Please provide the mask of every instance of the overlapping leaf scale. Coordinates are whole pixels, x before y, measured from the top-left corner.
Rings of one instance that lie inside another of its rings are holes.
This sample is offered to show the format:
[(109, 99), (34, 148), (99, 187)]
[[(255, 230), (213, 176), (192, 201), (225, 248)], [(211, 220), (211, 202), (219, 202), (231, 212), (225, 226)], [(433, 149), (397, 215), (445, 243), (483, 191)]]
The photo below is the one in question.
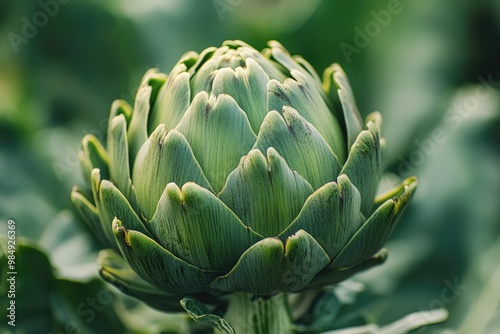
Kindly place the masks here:
[(165, 292), (152, 285), (139, 276), (130, 266), (121, 255), (109, 249), (99, 251), (98, 262), (100, 266), (99, 273), (103, 279), (117, 288), (124, 293), (139, 299), (156, 308), (164, 311), (173, 312), (182, 310), (179, 301), (185, 296), (182, 294), (174, 294)]
[(208, 180), (212, 186), (213, 190), (217, 192), (221, 190), (229, 173), (238, 166), (239, 161), (251, 148), (255, 142), (256, 137), (250, 125), (246, 114), (238, 105), (233, 98), (228, 95), (222, 94), (216, 97), (213, 95), (209, 96), (206, 92), (202, 92), (197, 95), (176, 129), (183, 134), (189, 143), (195, 156)]
[[(292, 71), (299, 71), (304, 74), (303, 79), (307, 82), (308, 86), (314, 87), (321, 93), (321, 81), (319, 80), (317, 75), (310, 65), (309, 65), (307, 69), (297, 62), (295, 58), (290, 55), (288, 51), (284, 48), (282, 44), (275, 40), (273, 40), (268, 42), (272, 59), (287, 69), (289, 74), (291, 75)], [(306, 61), (302, 59), (303, 63), (308, 64)]]
[(268, 75), (270, 79), (274, 79), (282, 82), (288, 77), (286, 74), (286, 69), (278, 63), (269, 59), (269, 55), (265, 55), (265, 49), (262, 54), (256, 50), (252, 47), (245, 43), (239, 40), (225, 42), (225, 44), (230, 45), (234, 48), (237, 48), (238, 53), (241, 58), (246, 60), (251, 59), (255, 60), (264, 71)]
[(216, 277), (221, 273), (211, 271), (203, 270), (178, 258), (158, 244), (156, 241), (137, 231), (127, 229), (127, 225), (116, 219), (112, 223), (113, 229), (113, 233), (121, 253), (130, 265), (132, 269), (148, 282), (162, 290), (169, 293), (194, 293), (204, 291), (205, 287)]
[(190, 78), (190, 74), (186, 72), (188, 67), (183, 62), (179, 62), (171, 71), (165, 83), (160, 89), (149, 118), (150, 129), (156, 129), (160, 124), (164, 124), (167, 132), (175, 127), (180, 121), (188, 108), (191, 101)]
[(412, 194), (415, 190), (418, 182), (415, 180), (410, 184), (405, 186), (404, 191), (399, 197), (388, 200), (377, 209), (367, 220), (360, 229), (356, 232), (339, 254), (333, 261), (331, 265), (332, 268), (347, 267), (354, 265), (376, 253), (381, 248), (388, 238), (395, 226), (399, 218), (408, 204)]
[(313, 125), (307, 122), (295, 109), (286, 106), (281, 109), (282, 116), (276, 111), (270, 111), (267, 115), (262, 125), (255, 144), (253, 148), (266, 152), (269, 147), (273, 147), (285, 160), (291, 169), (296, 171), (309, 182), (314, 190), (327, 183), (336, 179), (342, 167), (337, 158), (323, 138)]
[(331, 182), (326, 184), (317, 190), (308, 198), (296, 219), (279, 236), (282, 240), (302, 229), (311, 234), (318, 242), (328, 254), (331, 258), (335, 257), (345, 245), (349, 239), (358, 229), (363, 221), (360, 213), (361, 197), (359, 192), (350, 181), (346, 175), (340, 175), (337, 182)]
[(127, 125), (129, 123), (133, 112), (132, 108), (128, 102), (124, 100), (118, 99), (113, 102), (111, 108), (109, 117), (108, 124), (111, 124), (112, 120), (117, 116), (122, 115), (125, 117)]
[(88, 134), (84, 137), (82, 141), (82, 151), (79, 152), (79, 158), (83, 171), (83, 175), (89, 185), (91, 178), (91, 174), (94, 168), (98, 168), (101, 172), (104, 178), (109, 178), (109, 160), (108, 155), (105, 149), (102, 145), (100, 141), (93, 135)]
[(149, 233), (125, 196), (110, 181), (100, 179), (99, 169), (95, 169), (92, 173), (92, 189), (94, 196), (101, 223), (102, 229), (108, 240), (111, 240), (110, 244), (113, 245), (113, 239), (111, 227), (112, 222), (115, 217), (127, 222), (128, 226), (133, 229), (149, 235)]
[(187, 182), (192, 181), (207, 189), (212, 190), (212, 189), (201, 168), (193, 154), (192, 150), (184, 136), (176, 130), (172, 130), (167, 133), (165, 125), (161, 124), (157, 128), (151, 135), (141, 148), (137, 155), (132, 174), (132, 178), (141, 207), (143, 213), (148, 220), (152, 217), (156, 209), (159, 199), (168, 183), (173, 182), (181, 186)]
[(230, 48), (227, 46), (223, 46), (214, 51), (214, 52), (208, 60), (200, 65), (198, 69), (194, 72), (190, 82), (193, 95), (203, 91), (207, 92), (211, 92), (215, 74), (219, 68), (230, 68), (234, 69), (245, 65), (245, 60), (239, 56), (238, 51)]
[(109, 170), (110, 178), (119, 189), (128, 197), (130, 193), (129, 188), (130, 172), (128, 151), (127, 130), (127, 125), (125, 116), (121, 114), (112, 119), (108, 129), (107, 151), (109, 156)]
[(146, 72), (141, 80), (141, 83), (139, 87), (139, 90), (144, 87), (148, 86), (151, 87), (151, 91), (149, 103), (151, 107), (153, 107), (157, 98), (159, 92), (161, 88), (167, 80), (167, 75), (163, 73), (159, 72), (158, 68), (152, 68)]
[(135, 100), (134, 108), (129, 126), (128, 127), (127, 136), (129, 147), (129, 153), (130, 165), (133, 165), (137, 153), (148, 137), (147, 129), (148, 121), (148, 117), (150, 110), (150, 99), (152, 91), (152, 86), (144, 85), (138, 91)]
[(149, 228), (161, 245), (178, 257), (200, 268), (224, 271), (229, 271), (244, 251), (253, 244), (262, 239), (262, 237), (243, 224), (234, 213), (211, 192), (192, 182), (183, 185), (182, 190), (174, 183), (168, 184), (159, 201), (156, 212), (149, 224)]
[(332, 114), (323, 97), (321, 91), (313, 84), (308, 82), (308, 78), (302, 71), (296, 70), (291, 71), (292, 78), (287, 79), (282, 83), (275, 80), (270, 80), (268, 84), (268, 110), (282, 110), (283, 106), (291, 106), (296, 110), (309, 122), (316, 128), (341, 161), (345, 161), (345, 146), (342, 131), (338, 122)]
[[(102, 245), (109, 246), (114, 244), (114, 240), (108, 240), (105, 235), (102, 227), (101, 222), (97, 208), (87, 198), (78, 187), (74, 187), (72, 191), (70, 196), (70, 200), (73, 206), (77, 212), (86, 224), (92, 233), (102, 244)], [(110, 245), (110, 241), (112, 242)]]
[(302, 176), (291, 170), (284, 159), (272, 147), (267, 150), (267, 157), (259, 150), (255, 149), (250, 151), (247, 156), (242, 158), (238, 167), (230, 174), (224, 187), (218, 197), (241, 219), (243, 223), (262, 235), (267, 237), (276, 236), (293, 221), (299, 212), (308, 196), (313, 192), (312, 187)]
[(316, 82), (320, 84), (321, 88), (322, 86), (322, 81), (320, 77), (312, 65), (302, 57), (298, 55), (294, 55), (293, 57), (292, 55), (293, 60), (299, 64), (307, 73), (311, 75)]
[(105, 239), (107, 240), (107, 244), (111, 247), (116, 247), (116, 243), (114, 242), (114, 238), (112, 232), (111, 225), (112, 219), (115, 217), (113, 216), (110, 221), (106, 220), (110, 217), (104, 217), (105, 213), (101, 210), (100, 193), (101, 178), (100, 169), (96, 168), (92, 170), (90, 180), (91, 188), (94, 201), (96, 207), (99, 214), (99, 219), (101, 227), (101, 230)]
[(254, 132), (258, 132), (262, 122), (267, 113), (267, 83), (270, 79), (267, 75), (254, 59), (249, 58), (246, 62), (246, 67), (237, 67), (236, 69), (228, 68), (222, 68), (216, 72), (213, 83), (212, 93), (216, 95), (223, 94), (227, 94), (234, 98), (242, 110), (246, 112), (248, 118)]
[(344, 120), (347, 138), (346, 142), (347, 152), (363, 128), (362, 120), (347, 76), (341, 67), (336, 63), (325, 69), (323, 76), (323, 89), (327, 95), (331, 97), (335, 101), (339, 100), (342, 112), (334, 111), (336, 117)]
[(316, 274), (328, 264), (330, 260), (328, 256), (315, 239), (306, 232), (302, 230), (286, 239), (286, 246), (278, 238), (267, 238), (255, 244), (246, 251), (231, 271), (226, 275), (219, 277), (212, 282), (211, 286), (219, 290), (227, 292), (244, 291), (257, 295), (270, 295), (286, 291), (298, 291), (307, 285)]
[(361, 208), (362, 213), (366, 216), (370, 215), (377, 189), (382, 167), (381, 162), (380, 141), (379, 132), (376, 126), (373, 122), (368, 122), (367, 127), (368, 129), (361, 132), (352, 146), (347, 160), (342, 169), (341, 174), (346, 174), (360, 192), (362, 201)]

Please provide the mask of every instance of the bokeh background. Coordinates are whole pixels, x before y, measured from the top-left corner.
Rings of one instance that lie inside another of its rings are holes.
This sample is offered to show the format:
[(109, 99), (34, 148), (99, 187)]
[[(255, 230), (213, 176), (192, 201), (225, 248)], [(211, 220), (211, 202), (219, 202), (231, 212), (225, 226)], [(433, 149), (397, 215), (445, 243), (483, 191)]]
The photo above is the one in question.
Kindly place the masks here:
[[(427, 333), (500, 333), (500, 0), (361, 0), (355, 1), (325, 0), (120, 0), (0, 0), (0, 231), (4, 247), (8, 218), (17, 222), (17, 333), (174, 333), (182, 331), (183, 324), (122, 296), (119, 292), (105, 286), (96, 275), (97, 245), (71, 211), (69, 196), (72, 185), (83, 184), (77, 159), (81, 138), (89, 132), (105, 140), (108, 113), (113, 99), (132, 101), (144, 71), (155, 66), (167, 74), (182, 53), (221, 44), (226, 39), (241, 39), (261, 50), (269, 39), (277, 39), (293, 54), (300, 54), (320, 72), (333, 62), (339, 62), (349, 76), (362, 115), (378, 110), (384, 115), (383, 134), (389, 146), (385, 160), (389, 172), (384, 182), (416, 174), (420, 182), (418, 192), (387, 246), (390, 253), (387, 264), (355, 277), (354, 297), (343, 300), (353, 323), (373, 322), (383, 326), (412, 312), (444, 307), (451, 313), (448, 322), (422, 330)], [(0, 290), (0, 331), (13, 330), (6, 326), (6, 254), (2, 254)], [(324, 330), (336, 327), (333, 320)]]

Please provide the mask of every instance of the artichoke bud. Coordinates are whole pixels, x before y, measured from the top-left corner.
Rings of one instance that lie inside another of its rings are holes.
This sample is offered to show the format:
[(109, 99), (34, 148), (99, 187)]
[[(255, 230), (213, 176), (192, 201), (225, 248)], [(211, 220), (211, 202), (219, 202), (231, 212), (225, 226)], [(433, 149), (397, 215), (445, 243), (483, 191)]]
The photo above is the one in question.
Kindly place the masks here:
[(219, 48), (209, 48), (198, 54), (191, 52), (184, 55), (168, 75), (152, 70), (145, 74), (132, 107), (121, 99), (112, 104), (106, 146), (93, 136), (85, 136), (80, 157), (89, 192), (75, 187), (70, 197), (75, 209), (108, 250), (101, 258), (101, 276), (127, 293), (165, 310), (178, 310), (179, 305), (165, 300), (179, 300), (187, 296), (210, 302), (227, 293), (244, 292), (260, 296), (269, 296), (282, 292), (296, 292), (310, 287), (338, 282), (356, 271), (381, 262), (386, 257), (377, 255), (407, 205), (416, 185), (416, 178), (410, 178), (394, 189), (375, 198), (382, 170), (381, 151), (381, 114), (373, 113), (362, 123), (348, 79), (339, 65), (335, 64), (326, 69), (322, 81), (309, 63), (300, 57), (291, 55), (276, 41), (269, 42), (269, 47), (261, 52), (240, 41), (227, 41)]

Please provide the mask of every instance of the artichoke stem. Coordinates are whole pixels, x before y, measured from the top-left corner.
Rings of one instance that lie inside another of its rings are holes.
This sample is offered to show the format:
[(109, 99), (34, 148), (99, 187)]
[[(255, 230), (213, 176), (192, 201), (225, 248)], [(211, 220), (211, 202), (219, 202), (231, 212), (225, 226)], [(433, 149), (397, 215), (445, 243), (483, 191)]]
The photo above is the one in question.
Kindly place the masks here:
[(224, 317), (225, 320), (229, 322), (234, 329), (235, 333), (256, 334), (291, 334), (293, 326), (288, 304), (287, 294), (281, 293), (270, 298), (258, 298), (248, 293), (240, 292), (232, 295), (229, 301), (228, 309)]

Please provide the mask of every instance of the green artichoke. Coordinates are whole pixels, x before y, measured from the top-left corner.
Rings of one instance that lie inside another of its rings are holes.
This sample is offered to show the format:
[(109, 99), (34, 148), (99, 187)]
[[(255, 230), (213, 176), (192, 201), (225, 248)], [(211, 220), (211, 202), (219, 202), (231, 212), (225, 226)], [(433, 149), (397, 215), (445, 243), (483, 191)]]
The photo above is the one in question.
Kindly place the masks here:
[(381, 117), (379, 113), (370, 114), (363, 126), (346, 75), (337, 63), (325, 69), (323, 81), (303, 58), (291, 55), (276, 41), (269, 42), (269, 47), (261, 52), (240, 41), (227, 41), (219, 48), (208, 48), (199, 54), (191, 52), (184, 55), (168, 76), (153, 70), (145, 74), (132, 107), (120, 99), (112, 104), (106, 147), (90, 134), (85, 137), (80, 157), (89, 190), (74, 188), (70, 197), (74, 207), (101, 243), (114, 250), (101, 253), (101, 276), (127, 293), (165, 310), (176, 311), (182, 297), (193, 297), (213, 305), (227, 294), (241, 292), (257, 296), (270, 296), (338, 282), (354, 272), (382, 261), (379, 251), (390, 234), (416, 186), (416, 179), (410, 178), (384, 194), (376, 196), (382, 166), (381, 157), (384, 142), (380, 137)]

